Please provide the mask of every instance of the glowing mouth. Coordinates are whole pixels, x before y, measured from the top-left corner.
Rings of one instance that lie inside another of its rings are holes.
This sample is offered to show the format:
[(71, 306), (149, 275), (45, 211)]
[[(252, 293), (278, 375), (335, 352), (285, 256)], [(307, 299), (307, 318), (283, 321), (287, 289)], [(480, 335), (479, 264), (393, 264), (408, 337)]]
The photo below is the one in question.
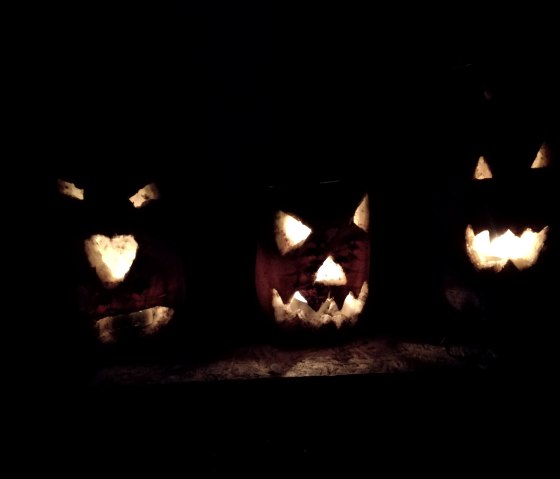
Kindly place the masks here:
[(348, 293), (340, 310), (333, 298), (327, 298), (322, 304), (316, 312), (308, 303), (298, 290), (287, 304), (285, 304), (276, 289), (272, 289), (272, 304), (274, 311), (275, 319), (277, 323), (291, 322), (296, 320), (312, 327), (318, 328), (329, 323), (334, 323), (338, 329), (345, 323), (355, 324), (364, 307), (368, 294), (368, 284), (364, 281), (357, 299), (352, 292)]
[(157, 306), (139, 311), (126, 314), (111, 316), (107, 316), (100, 319), (95, 323), (99, 340), (104, 343), (111, 343), (116, 341), (120, 331), (125, 330), (132, 330), (142, 335), (149, 335), (153, 334), (170, 321), (173, 316), (174, 312), (172, 308), (160, 306)]
[(465, 233), (467, 250), (468, 256), (477, 269), (491, 268), (498, 272), (502, 270), (509, 261), (513, 263), (517, 269), (522, 270), (531, 267), (537, 260), (544, 245), (547, 236), (548, 226), (543, 228), (540, 232), (534, 232), (530, 229), (526, 229), (521, 236), (517, 236), (509, 230), (502, 235), (491, 240), (489, 231), (485, 230), (475, 235), (472, 227), (468, 225)]

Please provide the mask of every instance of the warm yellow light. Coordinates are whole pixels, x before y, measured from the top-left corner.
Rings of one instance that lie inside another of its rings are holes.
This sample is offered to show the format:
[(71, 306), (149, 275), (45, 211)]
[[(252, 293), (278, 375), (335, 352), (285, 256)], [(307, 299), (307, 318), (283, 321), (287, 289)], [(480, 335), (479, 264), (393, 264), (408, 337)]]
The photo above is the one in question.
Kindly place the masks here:
[(367, 232), (369, 228), (369, 198), (367, 193), (360, 204), (356, 210), (354, 215), (353, 220), (356, 225), (362, 229)]
[(59, 179), (57, 181), (58, 191), (62, 194), (80, 200), (84, 200), (84, 190), (76, 187), (76, 184)]
[(151, 201), (159, 198), (159, 191), (155, 183), (150, 183), (139, 190), (136, 194), (129, 198), (129, 201), (131, 201), (135, 208), (139, 208)]
[(484, 157), (485, 156), (480, 156), (474, 174), (474, 179), (480, 180), (487, 179), (491, 179), (493, 176), (489, 167)]
[(294, 217), (282, 211), (279, 211), (276, 216), (275, 229), (275, 237), (278, 248), (282, 255), (299, 247), (302, 245), (310, 234), (312, 230)]
[(305, 299), (299, 291), (296, 291), (292, 297), (299, 301), (305, 303), (307, 303), (306, 299)]
[(517, 268), (522, 270), (531, 266), (536, 262), (546, 239), (548, 227), (543, 228), (540, 232), (534, 232), (530, 229), (526, 229), (519, 237), (509, 230), (503, 234), (491, 240), (489, 231), (485, 230), (476, 235), (469, 224), (466, 231), (466, 240), (467, 252), (472, 263), (479, 269), (492, 268), (498, 271), (502, 270), (508, 261), (512, 261)]
[(316, 273), (315, 278), (315, 282), (327, 285), (345, 285), (347, 281), (344, 271), (340, 265), (335, 262), (330, 255), (324, 262), (321, 266)]
[(550, 162), (550, 154), (547, 144), (543, 143), (540, 148), (531, 166), (532, 169), (536, 169), (541, 168), (548, 167)]
[(335, 324), (338, 329), (345, 323), (355, 324), (364, 308), (369, 292), (367, 282), (363, 282), (357, 299), (350, 290), (345, 299), (342, 308), (340, 309), (333, 298), (329, 297), (322, 303), (317, 311), (314, 310), (300, 292), (296, 291), (288, 303), (284, 303), (277, 290), (272, 289), (272, 305), (274, 312), (275, 319), (278, 323), (298, 321), (312, 327), (318, 328), (326, 324), (331, 323)]
[(106, 288), (110, 288), (114, 287), (123, 280), (130, 269), (137, 254), (138, 244), (132, 235), (127, 235), (115, 236), (111, 238), (103, 235), (94, 235), (90, 238), (85, 240), (85, 249), (90, 265), (95, 268), (98, 276)]

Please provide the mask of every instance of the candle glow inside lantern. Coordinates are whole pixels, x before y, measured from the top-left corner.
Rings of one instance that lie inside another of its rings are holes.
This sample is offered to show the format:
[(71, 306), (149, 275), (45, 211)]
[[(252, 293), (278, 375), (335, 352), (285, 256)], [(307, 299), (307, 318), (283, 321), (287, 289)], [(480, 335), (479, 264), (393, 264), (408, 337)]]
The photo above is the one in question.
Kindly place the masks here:
[[(153, 335), (161, 331), (172, 319), (184, 295), (184, 281), (182, 263), (176, 251), (151, 229), (145, 227), (146, 217), (140, 217), (156, 205), (161, 196), (156, 183), (149, 183), (132, 193), (116, 189), (117, 193), (99, 187), (90, 198), (87, 188), (82, 188), (70, 181), (58, 178), (57, 187), (63, 200), (72, 203), (71, 214), (77, 230), (73, 232), (73, 237), (82, 246), (73, 250), (77, 257), (74, 262), (77, 287), (77, 301), (80, 311), (92, 322), (96, 337), (102, 343), (114, 343), (122, 340)], [(152, 209), (152, 216), (158, 212)]]
[[(537, 262), (545, 244), (550, 226), (546, 225), (534, 230), (530, 227), (525, 227), (516, 234), (512, 231), (514, 227), (508, 228), (504, 231), (495, 231), (486, 228), (476, 232), (470, 224), (466, 228), (465, 233), (466, 251), (471, 262), (477, 270), (487, 269), (499, 272), (510, 262), (520, 271), (531, 267)], [(474, 179), (478, 181), (491, 181), (493, 177), (492, 172), (485, 157), (481, 155), (475, 170)], [(531, 166), (532, 169), (539, 169), (548, 167), (550, 163), (550, 154), (546, 142), (540, 148)]]
[(317, 184), (307, 188), (271, 188), (262, 217), (257, 253), (255, 274), (257, 294), (262, 310), (270, 316), (276, 325), (286, 329), (319, 330), (325, 328), (340, 328), (355, 325), (363, 312), (369, 293), (370, 236), (369, 197), (367, 193), (346, 188), (337, 182)]

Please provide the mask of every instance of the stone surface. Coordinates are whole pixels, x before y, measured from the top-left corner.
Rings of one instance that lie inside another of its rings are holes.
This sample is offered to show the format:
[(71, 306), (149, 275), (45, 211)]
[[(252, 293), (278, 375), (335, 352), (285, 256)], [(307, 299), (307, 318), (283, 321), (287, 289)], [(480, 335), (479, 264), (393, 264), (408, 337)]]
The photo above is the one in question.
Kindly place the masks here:
[(441, 345), (385, 338), (360, 338), (341, 345), (325, 347), (313, 347), (298, 349), (288, 349), (268, 344), (242, 347), (234, 350), (229, 354), (220, 358), (189, 362), (173, 361), (162, 363), (117, 364), (106, 366), (96, 371), (92, 379), (92, 385), (174, 384), (187, 382), (256, 379), (286, 377), (335, 376), (444, 370), (452, 368), (485, 368), (483, 353), (475, 349), (459, 346), (450, 349)]

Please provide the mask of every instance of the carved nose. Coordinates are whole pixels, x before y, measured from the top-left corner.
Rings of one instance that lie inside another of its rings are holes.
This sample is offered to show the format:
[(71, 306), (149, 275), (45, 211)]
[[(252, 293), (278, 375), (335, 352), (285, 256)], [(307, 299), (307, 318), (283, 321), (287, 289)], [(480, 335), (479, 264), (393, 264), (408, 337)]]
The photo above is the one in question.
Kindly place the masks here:
[(130, 269), (135, 259), (138, 247), (138, 244), (133, 235), (117, 235), (110, 238), (103, 235), (94, 235), (85, 240), (85, 251), (90, 265), (95, 269), (98, 276), (101, 281), (106, 288), (113, 288), (123, 281)]
[(330, 255), (319, 268), (315, 274), (315, 282), (330, 286), (339, 285), (345, 285), (347, 282), (345, 274), (343, 268), (338, 264), (334, 260)]

